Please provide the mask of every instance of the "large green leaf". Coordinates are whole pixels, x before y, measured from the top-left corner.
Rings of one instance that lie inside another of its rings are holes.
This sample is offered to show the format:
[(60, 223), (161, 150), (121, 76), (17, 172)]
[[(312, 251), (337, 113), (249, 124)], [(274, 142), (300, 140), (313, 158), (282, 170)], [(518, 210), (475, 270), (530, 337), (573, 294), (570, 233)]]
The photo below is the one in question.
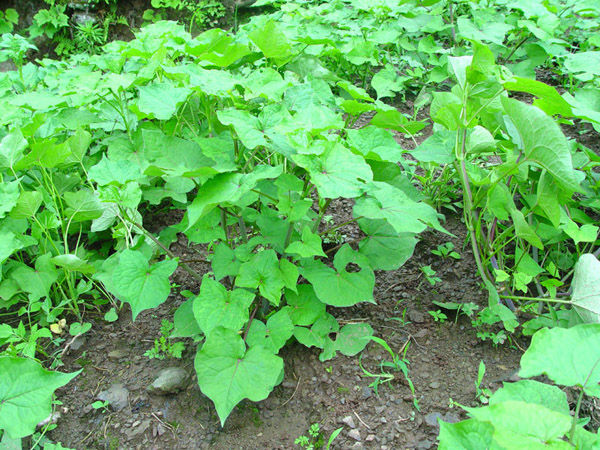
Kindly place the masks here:
[(178, 106), (185, 101), (191, 90), (184, 88), (179, 88), (175, 87), (170, 83), (162, 82), (139, 87), (139, 98), (137, 106), (141, 112), (157, 119), (162, 120), (169, 120), (177, 111)]
[(260, 49), (267, 58), (273, 59), (278, 66), (285, 64), (291, 57), (293, 55), (291, 46), (285, 34), (280, 30), (275, 21), (269, 20), (260, 28), (258, 28), (249, 33), (249, 37)]
[(336, 198), (341, 197), (352, 198), (360, 196), (365, 190), (365, 183), (372, 180), (373, 175), (371, 169), (362, 156), (356, 155), (346, 148), (341, 145), (335, 145), (324, 154), (318, 158), (314, 157), (303, 159), (301, 155), (296, 156), (298, 165), (306, 166), (311, 175), (311, 180), (316, 186), (321, 197), (326, 198)]
[(250, 288), (258, 288), (261, 295), (275, 305), (279, 304), (283, 287), (287, 285), (291, 289), (291, 284), (295, 285), (297, 277), (297, 270), (295, 279), (288, 281), (274, 250), (270, 249), (255, 254), (248, 262), (242, 264), (235, 282), (235, 286)]
[(4, 429), (9, 436), (14, 439), (25, 437), (33, 433), (37, 424), (48, 417), (52, 411), (52, 397), (54, 390), (66, 384), (81, 371), (69, 374), (45, 370), (38, 362), (30, 359), (16, 357), (0, 356), (0, 363), (0, 414), (0, 429)]
[(284, 367), (282, 359), (260, 346), (255, 346), (246, 350), (246, 346), (241, 336), (234, 331), (220, 327), (213, 330), (202, 347), (197, 353), (194, 363), (201, 391), (213, 401), (222, 425), (236, 405), (245, 398), (254, 401), (260, 401), (266, 398), (280, 379)]
[(283, 347), (293, 334), (294, 330), (294, 326), (288, 312), (288, 309), (281, 309), (268, 318), (266, 324), (259, 320), (253, 320), (247, 335), (246, 343), (250, 347), (257, 346), (261, 346), (275, 354)]
[(223, 285), (208, 277), (204, 277), (202, 283), (199, 295), (193, 300), (193, 313), (200, 329), (204, 334), (208, 336), (214, 328), (221, 327), (237, 331), (248, 321), (249, 314), (248, 308), (254, 299), (254, 295), (249, 291), (241, 289), (236, 289), (232, 291), (228, 291)]
[(120, 254), (118, 263), (113, 274), (112, 284), (116, 292), (114, 292), (121, 300), (131, 305), (133, 321), (138, 315), (143, 310), (157, 307), (167, 299), (171, 288), (169, 278), (177, 267), (177, 260), (166, 260), (150, 265), (147, 258), (140, 252), (127, 249)]
[(362, 219), (358, 221), (360, 227), (365, 233), (368, 236), (359, 243), (359, 252), (367, 257), (371, 266), (375, 270), (396, 270), (410, 258), (418, 241), (414, 233), (397, 233), (391, 225), (384, 220), (378, 220)]
[(567, 386), (579, 386), (589, 395), (600, 397), (600, 324), (583, 324), (567, 329), (561, 328), (543, 329), (534, 334), (531, 344), (521, 359), (521, 369), (519, 373), (520, 377), (532, 377), (545, 374), (556, 383)]
[(448, 450), (463, 449), (474, 450), (492, 448), (494, 427), (490, 423), (478, 421), (479, 420), (472, 419), (454, 423), (447, 423), (440, 420), (440, 431), (438, 437), (439, 443), (438, 450)]
[(567, 141), (559, 126), (551, 117), (538, 108), (507, 97), (502, 97), (502, 104), (521, 140), (525, 157), (543, 167), (556, 178), (559, 183), (571, 191), (579, 191), (580, 189), (573, 167), (571, 155)]
[(383, 182), (373, 182), (369, 187), (369, 192), (371, 196), (362, 197), (357, 200), (354, 207), (354, 213), (355, 217), (364, 217), (372, 219), (385, 219), (394, 229), (398, 233), (418, 233), (425, 230), (429, 226), (445, 233), (445, 231), (439, 222), (437, 213), (433, 208), (425, 203), (415, 201), (407, 196), (405, 192), (395, 187)]
[(573, 310), (577, 313), (584, 323), (600, 323), (600, 261), (592, 254), (582, 254), (576, 265), (572, 285), (572, 294)]
[[(354, 251), (348, 244), (344, 244), (336, 254), (334, 260), (334, 270), (318, 260), (309, 260), (303, 263), (302, 275), (312, 284), (318, 298), (324, 303), (338, 307), (351, 306), (360, 302), (373, 302), (374, 274), (366, 257)], [(356, 272), (347, 271), (347, 266), (352, 263), (360, 267), (360, 271)]]

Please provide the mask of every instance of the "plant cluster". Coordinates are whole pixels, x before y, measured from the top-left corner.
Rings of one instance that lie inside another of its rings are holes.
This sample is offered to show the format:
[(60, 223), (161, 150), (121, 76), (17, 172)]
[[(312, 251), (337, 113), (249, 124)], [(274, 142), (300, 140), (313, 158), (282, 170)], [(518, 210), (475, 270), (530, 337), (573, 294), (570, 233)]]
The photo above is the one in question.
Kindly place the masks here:
[[(599, 130), (598, 40), (589, 34), (598, 24), (599, 10), (551, 0), (537, 6), (515, 2), (336, 0), (328, 2), (256, 2), (280, 5), (273, 13), (255, 16), (234, 34), (214, 28), (195, 37), (175, 22), (159, 21), (142, 28), (131, 42), (111, 42), (96, 54), (24, 63), (30, 41), (7, 32), (0, 42), (0, 58), (12, 58), (18, 70), (0, 75), (0, 311), (12, 319), (0, 328), (0, 372), (10, 374), (0, 381), (0, 428), (10, 440), (30, 435), (51, 410), (52, 392), (77, 375), (45, 371), (37, 360), (53, 354), (68, 317), (74, 336), (86, 331), (85, 315), (97, 312), (114, 321), (121, 304), (128, 304), (134, 317), (163, 303), (173, 293), (170, 278), (179, 267), (201, 284), (174, 313), (174, 330), (164, 328), (155, 355), (173, 353), (166, 335), (192, 338), (197, 345), (194, 365), (201, 391), (213, 401), (222, 424), (241, 400), (261, 401), (282, 381), (284, 364), (279, 350), (292, 339), (319, 350), (321, 362), (338, 354), (355, 356), (372, 340), (392, 357), (374, 373), (362, 368), (375, 389), (401, 372), (412, 390), (405, 347), (398, 355), (364, 323), (339, 324), (331, 309), (374, 301), (375, 270), (395, 270), (411, 257), (420, 233), (430, 228), (446, 234), (439, 210), (462, 208), (469, 244), (490, 300), (486, 307), (441, 302), (438, 306), (469, 315), (481, 338), (500, 343), (520, 326), (517, 310), (534, 316), (522, 328), (541, 342), (549, 332), (546, 327), (599, 321), (597, 234), (599, 156), (579, 143), (566, 139), (559, 125), (585, 122)], [(519, 424), (499, 423), (503, 394), (495, 394), (464, 428), (480, 427), (500, 445), (509, 441), (495, 435)], [(573, 421), (565, 431), (565, 402), (549, 407), (558, 414), (547, 440), (597, 439)], [(34, 21), (37, 32), (53, 36), (65, 28), (64, 4), (54, 3)], [(169, 249), (181, 234), (211, 271), (201, 274)], [(182, 221), (153, 234), (144, 219), (153, 211), (184, 210)], [(534, 78), (538, 67), (555, 72), (568, 90), (564, 95)], [(586, 387), (590, 384), (554, 376), (546, 366), (523, 363), (523, 377), (545, 371), (556, 383)], [(554, 394), (532, 382), (524, 382), (512, 394), (535, 404), (535, 393)], [(414, 114), (403, 114), (383, 100), (414, 95)], [(342, 200), (352, 203), (351, 219), (336, 223), (331, 208)], [(578, 346), (593, 342), (575, 330), (596, 330), (591, 325), (564, 330)], [(434, 134), (417, 146), (416, 135), (430, 123), (417, 112), (427, 112)], [(213, 4), (163, 0), (159, 7), (184, 8)], [(461, 256), (446, 243), (433, 251), (448, 261)], [(400, 147), (390, 129), (415, 142), (412, 151)], [(423, 266), (424, 279), (433, 286), (440, 280), (432, 266)], [(359, 229), (359, 238), (349, 241), (340, 230), (347, 225)], [(97, 30), (90, 26), (81, 42), (94, 47)], [(367, 127), (353, 128), (364, 112), (374, 116)], [(535, 97), (532, 105), (514, 98), (519, 91)], [(448, 319), (441, 309), (430, 313), (439, 322)], [(442, 426), (441, 442), (450, 442), (448, 427)], [(22, 372), (32, 373), (24, 386)], [(25, 397), (33, 384), (36, 394)]]

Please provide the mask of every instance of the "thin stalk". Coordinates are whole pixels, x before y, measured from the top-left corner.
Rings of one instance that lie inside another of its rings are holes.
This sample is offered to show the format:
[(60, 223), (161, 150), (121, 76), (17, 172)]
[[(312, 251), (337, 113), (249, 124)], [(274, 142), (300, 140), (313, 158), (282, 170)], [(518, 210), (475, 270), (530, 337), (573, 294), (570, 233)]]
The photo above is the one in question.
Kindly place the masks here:
[[(584, 393), (583, 388), (581, 388), (578, 398), (575, 411), (573, 417), (571, 426), (569, 434), (569, 442), (573, 444), (574, 435), (576, 428), (577, 422)], [(588, 374), (588, 378), (589, 380), (589, 376)]]
[(332, 200), (333, 199), (327, 199), (325, 203), (319, 213), (319, 215), (317, 219), (313, 225), (312, 232), (315, 233), (318, 231), (318, 228), (324, 215)]
[(258, 302), (257, 304), (252, 312), (245, 330), (244, 333), (243, 338), (244, 344), (246, 341), (247, 335), (254, 318), (259, 307)]
[[(128, 218), (126, 219), (137, 228), (145, 235), (149, 238), (169, 256), (173, 259), (177, 259), (177, 256), (169, 249), (164, 245), (153, 235), (149, 232), (140, 224)], [(179, 265), (189, 274), (198, 281), (202, 281), (202, 277), (199, 273), (195, 271), (189, 266), (186, 263), (179, 261)]]
[(226, 208), (220, 208), (221, 216), (221, 225), (224, 231), (226, 241), (229, 245), (229, 232), (226, 221), (226, 212), (227, 214)]

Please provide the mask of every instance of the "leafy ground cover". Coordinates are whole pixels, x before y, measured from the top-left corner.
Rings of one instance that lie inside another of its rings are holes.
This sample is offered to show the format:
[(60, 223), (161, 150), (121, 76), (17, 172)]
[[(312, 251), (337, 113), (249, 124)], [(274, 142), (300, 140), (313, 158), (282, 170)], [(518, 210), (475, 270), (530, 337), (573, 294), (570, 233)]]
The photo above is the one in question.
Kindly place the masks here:
[[(134, 340), (138, 319), (161, 325), (161, 337), (141, 352), (156, 360), (181, 357), (184, 348), (174, 338), (186, 338), (184, 358), (193, 368), (196, 385), (213, 406), (194, 410), (211, 428), (186, 437), (220, 441), (216, 425), (224, 426), (241, 401), (260, 422), (254, 402), (267, 401), (274, 388), (291, 383), (284, 357), (305, 348), (317, 350), (320, 372), (333, 375), (335, 361), (353, 357), (352, 403), (357, 404), (396, 386), (403, 391), (400, 403), (388, 397), (377, 414), (399, 413), (391, 426), (405, 445), (433, 444), (437, 418), (456, 423), (457, 412), (439, 413), (441, 374), (428, 384), (438, 397), (429, 404), (420, 393), (417, 374), (410, 358), (429, 332), (447, 336), (445, 350), (457, 360), (453, 340), (467, 339), (459, 323), (487, 345), (526, 348), (521, 336), (534, 335), (534, 344), (522, 358), (521, 377), (546, 373), (554, 383), (581, 389), (570, 420), (568, 401), (552, 386), (528, 380), (491, 394), (482, 388), (483, 367), (471, 383), (483, 408), (464, 407), (471, 420), (441, 427), (440, 446), (466, 445), (474, 431), (487, 446), (532, 442), (565, 448), (595, 446), (595, 429), (577, 421), (585, 395), (593, 397), (597, 357), (592, 350), (598, 323), (597, 266), (598, 155), (593, 146), (600, 121), (597, 82), (598, 6), (566, 4), (403, 2), (378, 1), (288, 2), (228, 32), (215, 28), (194, 37), (176, 22), (158, 21), (137, 31), (135, 40), (110, 42), (98, 53), (25, 63), (32, 44), (19, 34), (2, 34), (0, 55), (13, 61), (17, 70), (0, 75), (0, 167), (2, 176), (0, 218), (1, 306), (6, 320), (0, 325), (1, 361), (9, 373), (30, 369), (40, 381), (40, 395), (30, 399), (18, 377), (6, 379), (0, 390), (0, 426), (6, 443), (31, 435), (48, 414), (53, 391), (83, 371), (73, 382), (90, 392), (89, 381), (107, 369), (94, 349), (68, 360), (68, 354), (85, 336), (102, 341), (101, 330)], [(129, 411), (143, 415), (131, 422), (126, 438), (159, 438), (182, 422), (156, 416), (149, 396), (141, 394)], [(566, 379), (552, 374), (567, 363), (541, 364), (552, 332), (563, 332), (574, 348), (590, 348), (589, 360), (571, 362), (578, 376)], [(108, 413), (118, 402), (101, 398), (90, 423), (103, 424), (103, 432), (91, 434), (95, 446), (120, 445)], [(321, 430), (332, 433), (336, 407), (325, 402), (326, 413), (306, 412), (298, 421), (328, 422)], [(363, 446), (359, 428), (374, 429), (354, 410), (359, 425), (341, 417), (350, 430), (341, 434)], [(77, 448), (90, 436), (73, 437), (59, 426), (51, 436)], [(364, 445), (396, 446), (395, 438), (371, 432)], [(470, 287), (468, 296), (439, 288), (452, 273), (456, 284)], [(471, 401), (448, 389), (442, 405), (467, 405)], [(536, 434), (519, 427), (524, 417), (548, 427)], [(43, 446), (52, 420), (30, 443)], [(332, 380), (313, 368), (312, 386)], [(408, 281), (397, 278), (405, 263), (414, 265)], [(56, 370), (67, 364), (71, 373), (45, 372), (37, 360)], [(475, 377), (478, 366), (471, 353), (465, 362)], [(148, 364), (127, 362), (128, 370), (146, 371)], [(303, 372), (296, 372), (296, 389), (282, 407), (294, 400)], [(343, 406), (349, 386), (336, 387)], [(435, 232), (435, 245), (428, 249), (426, 235)], [(409, 262), (419, 241), (422, 255)], [(112, 351), (112, 358), (123, 363), (123, 352)], [(568, 140), (563, 129), (583, 135)], [(460, 217), (465, 228), (447, 226)], [(534, 79), (543, 72), (552, 85)], [(503, 354), (515, 366), (515, 353)], [(352, 373), (344, 363), (335, 371)], [(546, 395), (555, 402), (535, 402)], [(71, 396), (70, 403), (89, 409)], [(480, 286), (489, 298), (481, 302)], [(16, 410), (22, 420), (11, 422)]]

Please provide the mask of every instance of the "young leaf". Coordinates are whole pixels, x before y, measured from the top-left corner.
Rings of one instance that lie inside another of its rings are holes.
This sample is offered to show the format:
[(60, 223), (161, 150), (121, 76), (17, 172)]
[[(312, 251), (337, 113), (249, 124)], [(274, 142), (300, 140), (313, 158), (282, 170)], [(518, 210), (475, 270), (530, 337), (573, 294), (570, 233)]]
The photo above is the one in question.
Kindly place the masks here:
[[(334, 306), (351, 306), (360, 302), (373, 302), (374, 274), (365, 257), (351, 248), (348, 244), (344, 244), (336, 254), (334, 260), (335, 270), (316, 260), (310, 260), (303, 263), (302, 275), (312, 284), (318, 298), (324, 303)], [(347, 272), (347, 265), (351, 263), (358, 265), (362, 269), (358, 272)]]
[(201, 391), (213, 401), (222, 425), (236, 405), (245, 398), (254, 401), (261, 401), (267, 397), (279, 380), (284, 368), (282, 359), (260, 346), (255, 346), (246, 350), (246, 346), (242, 338), (234, 331), (219, 327), (213, 330), (202, 347), (197, 353), (194, 363)]
[(361, 352), (370, 341), (370, 338), (373, 334), (373, 329), (368, 323), (351, 323), (344, 326), (339, 332), (335, 342), (335, 349), (347, 356), (354, 356)]
[(278, 66), (281, 66), (287, 62), (292, 57), (292, 48), (285, 34), (280, 30), (275, 21), (269, 20), (264, 24), (262, 28), (257, 28), (249, 33), (249, 37), (259, 48), (267, 58), (273, 59)]
[(270, 317), (267, 321), (266, 325), (262, 322), (255, 319), (251, 325), (247, 337), (246, 342), (249, 347), (257, 346), (261, 346), (275, 354), (282, 348), (292, 335), (294, 331), (294, 326), (291, 320), (287, 309), (281, 309)]
[(281, 290), (285, 285), (284, 277), (280, 269), (277, 256), (274, 250), (270, 249), (255, 254), (251, 260), (241, 265), (238, 275), (235, 282), (235, 286), (250, 288), (258, 288), (261, 295), (275, 305), (278, 305), (281, 297)]
[(113, 273), (113, 285), (117, 295), (121, 300), (130, 304), (132, 311), (132, 316), (134, 321), (140, 312), (146, 309), (155, 308), (166, 300), (171, 290), (169, 279), (177, 267), (177, 260), (165, 260), (150, 266), (147, 258), (137, 251), (127, 249), (120, 254), (118, 264)]
[(52, 411), (52, 395), (55, 390), (66, 384), (81, 372), (69, 373), (52, 372), (46, 370), (37, 362), (31, 359), (3, 356), (0, 359), (0, 399), (0, 429), (4, 429), (9, 436), (14, 439), (25, 437), (33, 433), (38, 423), (48, 417)]
[(326, 307), (324, 303), (319, 300), (310, 284), (302, 284), (297, 287), (298, 292), (286, 291), (285, 297), (286, 301), (289, 306), (289, 315), (295, 325), (306, 326), (310, 326), (320, 317), (324, 316), (326, 311)]

